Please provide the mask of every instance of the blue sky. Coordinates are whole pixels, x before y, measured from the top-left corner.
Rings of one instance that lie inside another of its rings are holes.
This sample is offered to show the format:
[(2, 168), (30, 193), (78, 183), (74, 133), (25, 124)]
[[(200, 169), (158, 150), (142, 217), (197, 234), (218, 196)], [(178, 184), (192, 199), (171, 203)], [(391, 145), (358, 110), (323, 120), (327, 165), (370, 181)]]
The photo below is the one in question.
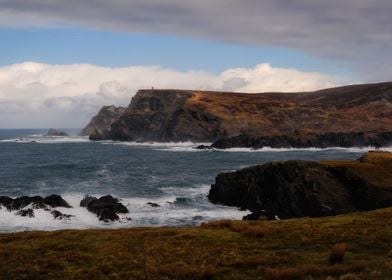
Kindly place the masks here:
[(392, 19), (390, 15), (392, 0), (364, 0), (204, 0), (193, 1), (179, 0), (0, 0), (0, 128), (43, 128), (47, 127), (76, 128), (83, 127), (102, 105), (127, 106), (132, 96), (141, 88), (179, 88), (207, 90), (220, 90), (253, 93), (269, 91), (309, 91), (355, 83), (380, 82), (390, 81), (392, 76)]
[(329, 74), (342, 75), (353, 78), (353, 73), (338, 63), (296, 50), (277, 46), (268, 47), (225, 43), (204, 39), (196, 39), (171, 35), (167, 35), (115, 32), (82, 28), (62, 28), (0, 28), (0, 37), (4, 39), (0, 45), (0, 52), (7, 55), (0, 56), (0, 65), (8, 65), (28, 61), (40, 62), (50, 64), (69, 64), (86, 63), (100, 66), (113, 67), (123, 67), (133, 65), (159, 65), (166, 68), (172, 68), (180, 71), (201, 70), (217, 73), (229, 68), (243, 67), (248, 68), (260, 63), (268, 62), (275, 67), (294, 68), (304, 71), (318, 71)]

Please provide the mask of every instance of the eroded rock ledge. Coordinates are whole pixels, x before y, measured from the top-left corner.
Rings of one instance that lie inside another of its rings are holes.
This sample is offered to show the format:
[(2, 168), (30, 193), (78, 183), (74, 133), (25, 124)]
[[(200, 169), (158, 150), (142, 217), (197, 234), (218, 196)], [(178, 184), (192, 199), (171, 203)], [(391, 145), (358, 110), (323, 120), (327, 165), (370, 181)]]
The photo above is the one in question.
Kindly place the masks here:
[(316, 217), (341, 214), (355, 211), (370, 210), (392, 206), (392, 153), (384, 152), (369, 152), (357, 160), (351, 161), (326, 161), (316, 162), (295, 160), (272, 162), (261, 165), (250, 167), (234, 172), (218, 174), (214, 185), (212, 185), (208, 196), (211, 202), (247, 209), (257, 214), (264, 210), (270, 213), (274, 213), (281, 218), (306, 217)]
[(260, 136), (242, 135), (218, 140), (209, 146), (200, 145), (196, 149), (218, 149), (241, 148), (261, 149), (266, 147), (277, 148), (309, 148), (313, 147), (317, 148), (340, 147), (384, 147), (392, 144), (392, 131), (385, 132), (339, 132), (337, 133), (333, 132), (321, 134), (303, 133), (298, 132), (287, 135), (271, 136), (264, 137)]

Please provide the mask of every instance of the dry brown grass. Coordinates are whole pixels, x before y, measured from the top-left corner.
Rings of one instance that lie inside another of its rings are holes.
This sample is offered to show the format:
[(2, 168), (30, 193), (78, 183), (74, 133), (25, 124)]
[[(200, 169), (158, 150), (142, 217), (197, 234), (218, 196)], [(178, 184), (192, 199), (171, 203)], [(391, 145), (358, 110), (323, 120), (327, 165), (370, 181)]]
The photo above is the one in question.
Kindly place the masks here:
[(266, 269), (266, 275), (267, 279), (303, 279), (308, 276), (314, 277), (329, 276), (335, 276), (344, 275), (348, 273), (356, 273), (363, 272), (367, 267), (365, 262), (361, 261), (347, 265), (338, 264), (331, 266), (311, 265), (307, 265), (300, 267), (274, 268), (270, 268)]
[(210, 221), (206, 223), (201, 223), (201, 228), (208, 229), (228, 229), (231, 231), (239, 233), (245, 236), (249, 237), (258, 238), (256, 237), (262, 238), (267, 236), (271, 232), (265, 225), (260, 222), (256, 222), (252, 221), (245, 223), (239, 223), (232, 220), (217, 220), (215, 221)]
[[(306, 279), (308, 274), (314, 279), (326, 279), (329, 275), (335, 280), (342, 276), (350, 273), (364, 279), (392, 279), (392, 260), (387, 254), (391, 250), (392, 230), (392, 208), (375, 211), (315, 219), (308, 218), (276, 221), (216, 221), (207, 223), (200, 227), (178, 228), (141, 228), (110, 230), (70, 230), (51, 232), (25, 232), (9, 234), (0, 234), (0, 279), (37, 279), (41, 280), (84, 279), (106, 279), (161, 280), (176, 279), (180, 280), (199, 279), (247, 280), (260, 279)], [(327, 265), (330, 248), (337, 242), (351, 244), (342, 264)], [(369, 234), (364, 234), (365, 228)], [(249, 230), (254, 233), (248, 235)]]

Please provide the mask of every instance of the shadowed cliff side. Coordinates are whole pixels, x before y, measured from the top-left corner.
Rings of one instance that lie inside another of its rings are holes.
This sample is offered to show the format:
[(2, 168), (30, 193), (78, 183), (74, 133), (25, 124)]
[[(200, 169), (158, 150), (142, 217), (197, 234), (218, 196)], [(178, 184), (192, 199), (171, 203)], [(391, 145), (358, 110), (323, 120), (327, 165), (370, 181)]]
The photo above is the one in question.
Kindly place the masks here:
[(320, 162), (298, 161), (271, 162), (266, 164), (247, 168), (234, 172), (218, 174), (214, 185), (212, 185), (208, 196), (211, 202), (232, 206), (236, 206), (256, 213), (264, 210), (270, 213), (274, 213), (282, 218), (303, 217), (307, 216), (316, 217), (346, 213), (354, 211), (369, 210), (392, 206), (392, 153), (384, 152), (369, 152), (357, 160), (353, 161), (324, 161)]
[(89, 136), (94, 139), (101, 139), (106, 138), (110, 131), (112, 123), (116, 120), (120, 118), (121, 115), (125, 112), (126, 108), (122, 107), (117, 107), (113, 106), (103, 106), (100, 110), (97, 115), (93, 117), (87, 126), (81, 130), (80, 135), (83, 136)]
[[(311, 135), (325, 135), (331, 133), (362, 133), (371, 136), (380, 133), (388, 133), (392, 131), (392, 83), (380, 83), (348, 86), (311, 92), (293, 93), (270, 93), (250, 94), (223, 92), (180, 90), (139, 90), (124, 113), (114, 119), (105, 123), (105, 125), (113, 121), (109, 134), (102, 133), (98, 130), (107, 131), (109, 129), (96, 129), (98, 137), (93, 134), (92, 139), (108, 139), (134, 141), (195, 141), (204, 142), (245, 135), (249, 137), (275, 137), (297, 135), (307, 137)], [(355, 146), (355, 138), (348, 146)], [(343, 137), (349, 139), (350, 135)]]

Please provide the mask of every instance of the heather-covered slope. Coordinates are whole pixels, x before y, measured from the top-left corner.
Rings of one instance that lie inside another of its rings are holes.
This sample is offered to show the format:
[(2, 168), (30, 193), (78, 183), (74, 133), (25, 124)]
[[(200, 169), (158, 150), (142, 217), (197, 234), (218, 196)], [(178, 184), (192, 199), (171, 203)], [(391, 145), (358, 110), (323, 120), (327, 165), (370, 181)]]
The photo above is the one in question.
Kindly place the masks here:
[(375, 84), (355, 85), (312, 92), (292, 93), (271, 93), (249, 94), (236, 93), (180, 90), (140, 90), (133, 99), (129, 107), (113, 124), (107, 138), (121, 140), (144, 141), (214, 141), (219, 139), (241, 135), (269, 137), (295, 134), (300, 135), (321, 135), (327, 133), (375, 133), (392, 132), (392, 83)]

